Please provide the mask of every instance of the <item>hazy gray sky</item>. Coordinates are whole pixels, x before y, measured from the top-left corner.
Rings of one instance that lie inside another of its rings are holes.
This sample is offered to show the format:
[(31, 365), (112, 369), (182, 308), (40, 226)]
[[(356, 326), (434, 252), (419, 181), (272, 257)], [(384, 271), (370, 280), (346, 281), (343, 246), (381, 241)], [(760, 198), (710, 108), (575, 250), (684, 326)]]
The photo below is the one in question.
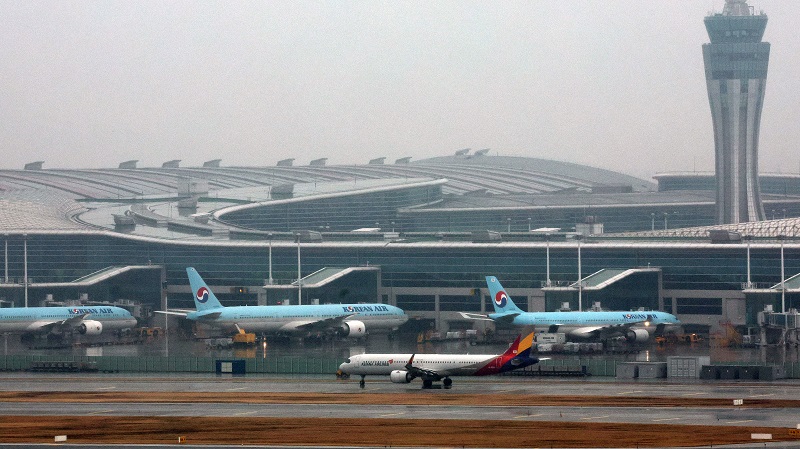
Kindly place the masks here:
[[(493, 154), (539, 157), (603, 167), (647, 178), (660, 171), (714, 170), (713, 139), (700, 45), (709, 41), (702, 20), (711, 11), (721, 11), (725, 0), (659, 1), (626, 0), (430, 1), (76, 1), (0, 1), (0, 136), (3, 156), (0, 168), (21, 168), (27, 162), (44, 159), (46, 168), (115, 168), (121, 160), (138, 159), (140, 168), (180, 158), (184, 167), (221, 157), (223, 165), (271, 166), (281, 159), (294, 156), (299, 166), (313, 159), (327, 156), (330, 164), (365, 163), (371, 158), (426, 157), (451, 154), (460, 148), (491, 148)], [(750, 0), (750, 4), (770, 16), (765, 38), (772, 46), (760, 144), (761, 172), (795, 173), (800, 170), (800, 76), (800, 1)]]

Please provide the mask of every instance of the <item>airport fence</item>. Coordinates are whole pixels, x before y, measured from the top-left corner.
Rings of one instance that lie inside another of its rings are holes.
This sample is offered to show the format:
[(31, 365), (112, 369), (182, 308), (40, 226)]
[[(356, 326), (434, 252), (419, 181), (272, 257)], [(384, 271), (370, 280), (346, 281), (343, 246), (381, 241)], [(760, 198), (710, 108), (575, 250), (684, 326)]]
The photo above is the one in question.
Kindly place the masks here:
[[(42, 362), (52, 362), (53, 371), (58, 371), (58, 362), (64, 362), (77, 363), (100, 372), (169, 373), (201, 373), (216, 372), (216, 361), (224, 358), (204, 357), (159, 357), (149, 356), (141, 357), (119, 356), (69, 356), (47, 355), (9, 355), (0, 357), (0, 371), (18, 371), (29, 370), (35, 365), (41, 370)], [(335, 374), (342, 360), (332, 359), (286, 356), (266, 358), (244, 358), (246, 373), (283, 374)], [(224, 360), (233, 360), (226, 357)]]
[[(48, 366), (53, 366), (52, 371), (58, 371), (59, 366), (75, 367), (90, 367), (92, 371), (106, 372), (155, 373), (215, 373), (217, 360), (244, 360), (246, 373), (281, 374), (335, 374), (342, 359), (294, 356), (280, 356), (264, 358), (176, 357), (145, 356), (141, 357), (121, 356), (93, 356), (25, 355), (0, 355), (0, 371), (22, 371), (29, 370), (46, 371)], [(585, 373), (592, 376), (616, 377), (617, 365), (628, 360), (608, 358), (585, 358), (575, 357), (546, 360), (525, 369), (534, 369), (540, 367), (558, 367), (565, 371), (577, 367), (585, 367)], [(800, 379), (800, 362), (788, 362), (783, 365), (785, 378)], [(59, 365), (58, 362), (69, 362), (65, 365)]]

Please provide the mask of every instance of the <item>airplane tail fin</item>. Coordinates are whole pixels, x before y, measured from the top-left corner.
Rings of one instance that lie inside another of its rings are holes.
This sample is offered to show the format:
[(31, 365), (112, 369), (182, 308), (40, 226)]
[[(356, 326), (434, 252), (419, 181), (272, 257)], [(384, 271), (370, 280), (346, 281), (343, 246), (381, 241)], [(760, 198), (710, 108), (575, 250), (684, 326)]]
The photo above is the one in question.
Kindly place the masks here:
[(194, 301), (197, 311), (201, 311), (220, 308), (223, 307), (214, 294), (208, 287), (201, 277), (194, 268), (188, 266), (186, 270), (194, 297)]
[(492, 300), (492, 304), (496, 313), (501, 313), (514, 312), (518, 313), (523, 311), (516, 306), (510, 297), (495, 276), (486, 276), (486, 281)]
[(529, 357), (532, 349), (534, 337), (534, 332), (528, 334), (525, 338), (521, 339), (518, 345), (517, 352), (517, 357)]
[(521, 341), (521, 336), (520, 334), (509, 347), (502, 355), (504, 358), (509, 356), (511, 357), (515, 357), (519, 354)]

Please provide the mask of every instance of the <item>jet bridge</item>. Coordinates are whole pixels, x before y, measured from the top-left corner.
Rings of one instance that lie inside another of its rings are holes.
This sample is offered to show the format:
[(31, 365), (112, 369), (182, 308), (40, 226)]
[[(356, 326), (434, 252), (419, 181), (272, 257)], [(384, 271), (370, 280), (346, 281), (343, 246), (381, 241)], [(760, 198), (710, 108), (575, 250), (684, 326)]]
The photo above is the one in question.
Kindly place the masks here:
[(263, 287), (266, 291), (267, 305), (282, 304), (298, 304), (298, 295), (302, 295), (302, 304), (327, 303), (352, 303), (365, 302), (370, 303), (381, 302), (378, 296), (378, 290), (381, 270), (379, 266), (358, 266), (354, 267), (325, 267), (288, 284), (267, 284)]
[[(105, 268), (71, 281), (65, 282), (36, 282), (34, 277), (29, 278), (27, 284), (29, 288), (69, 288), (92, 287), (110, 279), (129, 272), (144, 270), (156, 270), (160, 271), (164, 268), (160, 265), (130, 265), (128, 266), (112, 266)], [(19, 288), (24, 286), (24, 278), (15, 278), (12, 282), (6, 283), (0, 282), (0, 289), (15, 288)]]
[(582, 309), (588, 309), (592, 303), (600, 302), (605, 307), (614, 310), (628, 310), (640, 308), (661, 309), (662, 272), (661, 268), (651, 267), (641, 267), (637, 268), (610, 268), (602, 269), (584, 277), (580, 281), (570, 282), (550, 282), (550, 285), (543, 285), (542, 290), (545, 294), (546, 310), (550, 311), (559, 309), (564, 302), (570, 303), (570, 307), (577, 311), (578, 300), (582, 303)]
[(165, 274), (163, 265), (142, 265), (110, 266), (70, 281), (52, 282), (42, 282), (35, 276), (31, 276), (26, 279), (22, 277), (9, 278), (7, 282), (0, 282), (0, 297), (6, 303), (12, 303), (18, 307), (27, 304), (33, 306), (58, 304), (64, 301), (71, 301), (113, 303), (124, 298), (135, 298), (136, 302), (147, 303), (152, 307), (157, 307), (159, 298), (163, 304), (164, 293), (163, 286)]

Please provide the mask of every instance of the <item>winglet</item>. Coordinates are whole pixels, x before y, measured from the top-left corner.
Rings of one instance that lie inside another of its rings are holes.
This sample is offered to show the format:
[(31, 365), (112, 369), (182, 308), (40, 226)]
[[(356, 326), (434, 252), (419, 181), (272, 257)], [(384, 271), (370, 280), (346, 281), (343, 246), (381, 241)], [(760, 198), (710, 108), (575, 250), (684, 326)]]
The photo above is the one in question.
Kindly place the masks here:
[(409, 360), (405, 366), (406, 370), (410, 370), (412, 366), (413, 361), (415, 354), (412, 354)]

